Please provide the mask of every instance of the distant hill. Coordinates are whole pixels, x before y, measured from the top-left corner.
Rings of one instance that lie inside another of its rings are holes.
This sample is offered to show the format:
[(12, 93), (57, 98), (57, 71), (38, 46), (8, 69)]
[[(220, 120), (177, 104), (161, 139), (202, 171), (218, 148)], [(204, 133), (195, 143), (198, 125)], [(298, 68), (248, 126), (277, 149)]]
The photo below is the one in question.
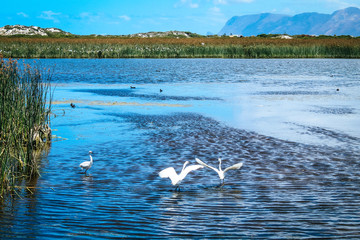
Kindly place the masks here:
[(194, 33), (181, 31), (167, 31), (165, 32), (155, 32), (139, 33), (128, 35), (131, 37), (150, 38), (162, 37), (177, 38), (188, 38), (200, 36), (200, 35)]
[(43, 28), (35, 26), (14, 25), (7, 25), (5, 26), (0, 28), (0, 36), (14, 36), (18, 35), (37, 36), (59, 36), (72, 35), (71, 33), (63, 31), (63, 30), (56, 28)]
[(239, 16), (235, 16), (230, 19), (217, 35), (224, 35), (222, 34), (231, 35), (229, 34), (248, 36), (263, 34), (281, 34), (298, 35), (302, 34), (313, 35), (345, 35), (360, 36), (360, 9), (353, 7), (348, 8), (336, 11), (333, 14), (307, 13), (298, 14), (294, 16), (267, 13)]
[[(0, 28), (0, 36), (47, 36), (51, 37), (56, 36), (68, 36), (70, 35), (75, 36), (74, 34), (67, 32), (57, 28), (43, 28), (36, 26), (12, 25), (7, 25)], [(127, 35), (113, 35), (116, 36), (136, 38), (184, 38), (201, 37), (202, 35), (186, 31), (168, 31), (164, 32), (155, 32), (139, 33)], [(106, 37), (106, 35), (99, 35), (93, 34), (88, 36), (102, 37)]]

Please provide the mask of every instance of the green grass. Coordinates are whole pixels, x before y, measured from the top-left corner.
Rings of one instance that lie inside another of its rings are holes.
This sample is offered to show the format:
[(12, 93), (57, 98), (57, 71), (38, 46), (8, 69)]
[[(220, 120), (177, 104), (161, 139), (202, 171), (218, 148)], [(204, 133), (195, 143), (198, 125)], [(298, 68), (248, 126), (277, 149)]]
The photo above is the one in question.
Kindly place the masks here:
[(286, 45), (282, 46), (274, 45), (273, 46), (263, 45), (246, 46), (238, 45), (191, 46), (183, 45), (121, 45), (99, 44), (76, 44), (72, 45), (66, 44), (60, 44), (54, 45), (48, 44), (31, 46), (11, 46), (3, 49), (7, 56), (15, 58), (360, 58), (360, 47), (336, 46), (294, 46)]
[(17, 181), (25, 178), (29, 179), (39, 175), (38, 166), (38, 159), (45, 145), (49, 144), (51, 139), (51, 131), (49, 127), (50, 121), (51, 98), (50, 85), (50, 72), (44, 72), (43, 74), (39, 68), (33, 68), (28, 65), (20, 65), (17, 61), (11, 60), (5, 60), (0, 57), (0, 155), (0, 197), (9, 190), (13, 190)]
[(0, 38), (0, 52), (4, 57), (19, 58), (360, 58), (360, 39), (348, 39), (344, 38), (324, 39), (294, 39), (290, 40), (261, 38), (244, 38), (240, 39), (222, 38), (194, 38), (186, 39), (160, 38), (156, 39), (108, 38), (82, 38), (78, 39), (56, 38)]

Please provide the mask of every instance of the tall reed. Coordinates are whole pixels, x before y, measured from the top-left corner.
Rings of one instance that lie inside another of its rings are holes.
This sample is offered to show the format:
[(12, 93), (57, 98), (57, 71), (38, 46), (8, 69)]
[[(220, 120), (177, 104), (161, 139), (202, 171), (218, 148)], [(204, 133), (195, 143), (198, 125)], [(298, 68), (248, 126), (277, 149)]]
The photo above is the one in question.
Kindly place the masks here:
[(165, 38), (151, 38), (147, 39), (137, 38), (75, 38), (71, 39), (63, 38), (0, 38), (0, 53), (7, 57), (26, 58), (360, 58), (360, 38), (355, 38), (345, 39), (341, 38), (325, 39), (318, 38), (310, 39), (278, 39), (256, 38), (191, 38), (187, 39)]
[(8, 190), (11, 190), (19, 179), (36, 177), (39, 173), (38, 168), (38, 162), (39, 154), (44, 146), (50, 143), (51, 138), (50, 121), (51, 102), (50, 73), (37, 67), (32, 67), (26, 64), (21, 65), (15, 60), (6, 60), (1, 57), (0, 62), (0, 162), (0, 197)]

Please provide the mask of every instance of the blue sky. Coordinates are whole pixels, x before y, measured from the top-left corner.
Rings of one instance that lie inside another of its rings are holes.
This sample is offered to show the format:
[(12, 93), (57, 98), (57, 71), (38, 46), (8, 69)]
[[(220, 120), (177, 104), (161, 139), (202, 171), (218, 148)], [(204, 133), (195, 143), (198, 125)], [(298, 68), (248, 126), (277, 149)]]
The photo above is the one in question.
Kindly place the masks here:
[(63, 0), (59, 1), (39, 0), (18, 0), (16, 1), (5, 1), (1, 3), (0, 14), (0, 26), (18, 24), (45, 27), (56, 27), (75, 34), (106, 34), (119, 35), (153, 31), (163, 31), (174, 30), (189, 31), (205, 35), (207, 32), (218, 33), (229, 18), (236, 16), (268, 12), (273, 13), (292, 15), (305, 12), (331, 13), (337, 10), (352, 6), (360, 8), (360, 0), (152, 0)]

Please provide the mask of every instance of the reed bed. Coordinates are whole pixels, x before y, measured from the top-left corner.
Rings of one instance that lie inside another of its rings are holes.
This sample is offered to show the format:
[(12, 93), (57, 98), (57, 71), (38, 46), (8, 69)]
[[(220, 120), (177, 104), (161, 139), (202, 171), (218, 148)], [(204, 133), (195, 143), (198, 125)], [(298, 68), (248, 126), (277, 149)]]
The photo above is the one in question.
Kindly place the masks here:
[(21, 65), (15, 60), (5, 60), (0, 57), (0, 158), (0, 197), (9, 190), (14, 190), (15, 184), (24, 178), (30, 179), (39, 175), (38, 166), (38, 162), (39, 156), (46, 145), (50, 144), (51, 137), (50, 122), (51, 99), (50, 78), (51, 75), (49, 71), (41, 70), (40, 67), (33, 67), (25, 64)]
[(0, 52), (4, 57), (21, 58), (360, 58), (360, 38), (337, 38), (323, 39), (319, 38), (307, 39), (279, 39), (257, 38), (231, 38), (227, 37), (207, 38), (182, 38), (178, 39), (174, 38), (102, 38), (0, 38)]

